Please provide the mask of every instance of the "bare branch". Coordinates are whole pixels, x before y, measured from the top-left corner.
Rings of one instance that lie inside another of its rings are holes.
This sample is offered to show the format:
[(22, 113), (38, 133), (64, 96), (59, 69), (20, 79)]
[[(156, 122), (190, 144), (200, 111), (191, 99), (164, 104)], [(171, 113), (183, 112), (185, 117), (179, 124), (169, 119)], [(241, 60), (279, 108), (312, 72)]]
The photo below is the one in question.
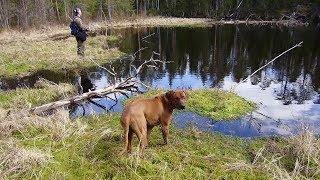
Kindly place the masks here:
[(145, 47), (141, 48), (133, 54), (134, 59), (135, 58), (137, 53), (138, 53), (143, 50), (147, 49), (149, 47)]
[(287, 50), (283, 52), (279, 55), (263, 66), (258, 69), (253, 73), (246, 78), (247, 79), (242, 80), (239, 84), (244, 82), (248, 80), (250, 78), (255, 74), (267, 66), (272, 63), (277, 59), (288, 52), (298, 47), (302, 47), (301, 46), (303, 42), (303, 41), (299, 43)]
[(89, 61), (90, 60), (99, 67), (107, 71), (107, 72), (113, 76), (116, 76), (116, 72), (115, 74), (114, 70), (113, 68), (113, 72), (112, 72), (106, 68), (102, 66), (95, 62), (92, 58), (88, 57)]
[(142, 38), (141, 40), (143, 40), (154, 35), (155, 35), (155, 33), (151, 33), (153, 34), (150, 34)]

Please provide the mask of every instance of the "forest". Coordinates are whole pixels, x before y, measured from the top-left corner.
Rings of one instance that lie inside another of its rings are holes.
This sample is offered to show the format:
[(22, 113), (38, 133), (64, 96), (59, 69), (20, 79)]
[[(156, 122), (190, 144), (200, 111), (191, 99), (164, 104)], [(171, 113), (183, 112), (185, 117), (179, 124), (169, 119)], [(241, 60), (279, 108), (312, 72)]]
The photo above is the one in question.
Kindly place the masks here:
[(59, 24), (69, 22), (72, 17), (72, 9), (76, 7), (81, 7), (87, 20), (98, 21), (112, 21), (118, 19), (153, 16), (176, 17), (182, 17), (189, 18), (193, 17), (202, 18), (211, 18), (215, 20), (274, 20), (293, 19), (305, 22), (305, 21), (316, 23), (319, 21), (320, 11), (320, 0), (166, 0), (162, 1), (158, 0), (0, 0), (0, 29), (8, 28), (27, 29), (31, 27), (39, 28), (44, 25), (48, 25)]

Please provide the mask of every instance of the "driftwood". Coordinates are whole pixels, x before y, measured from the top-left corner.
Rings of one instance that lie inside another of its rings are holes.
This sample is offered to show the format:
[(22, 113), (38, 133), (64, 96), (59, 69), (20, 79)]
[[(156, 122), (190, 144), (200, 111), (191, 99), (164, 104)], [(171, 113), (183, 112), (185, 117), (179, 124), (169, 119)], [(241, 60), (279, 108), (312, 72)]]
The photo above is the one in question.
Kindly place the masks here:
[[(148, 67), (155, 68), (157, 69), (157, 65), (160, 63), (167, 63), (169, 62), (164, 62), (157, 59), (153, 59), (153, 55), (152, 55), (150, 59), (141, 64), (140, 66), (136, 68), (135, 66), (131, 65), (135, 70), (135, 74), (117, 83), (115, 81), (114, 84), (103, 89), (99, 89), (94, 91), (90, 91), (79, 95), (67, 98), (54, 102), (53, 102), (36, 107), (29, 109), (28, 112), (32, 114), (40, 114), (44, 112), (56, 109), (73, 103), (77, 104), (80, 102), (87, 100), (90, 102), (92, 98), (103, 98), (108, 96), (106, 95), (112, 94), (119, 93), (129, 98), (128, 94), (134, 92), (139, 92), (138, 84), (139, 86), (139, 84), (148, 88), (150, 88), (137, 80), (137, 77), (140, 71), (144, 66)], [(108, 72), (113, 76), (117, 75), (115, 74), (114, 69), (110, 70), (109, 70), (97, 64), (99, 67), (104, 69)], [(134, 61), (136, 57), (132, 54), (132, 61)], [(152, 53), (158, 55), (157, 53), (154, 52)], [(89, 60), (93, 61), (92, 59)]]

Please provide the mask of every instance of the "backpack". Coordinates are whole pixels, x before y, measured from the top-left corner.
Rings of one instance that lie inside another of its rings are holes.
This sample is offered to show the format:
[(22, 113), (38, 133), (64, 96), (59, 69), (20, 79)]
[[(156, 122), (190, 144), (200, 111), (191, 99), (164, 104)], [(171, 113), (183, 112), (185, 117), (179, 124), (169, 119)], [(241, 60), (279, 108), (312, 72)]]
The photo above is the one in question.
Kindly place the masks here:
[(79, 29), (76, 24), (74, 20), (72, 21), (71, 21), (69, 26), (70, 26), (71, 31), (71, 35), (77, 36), (76, 35), (78, 34), (79, 30)]

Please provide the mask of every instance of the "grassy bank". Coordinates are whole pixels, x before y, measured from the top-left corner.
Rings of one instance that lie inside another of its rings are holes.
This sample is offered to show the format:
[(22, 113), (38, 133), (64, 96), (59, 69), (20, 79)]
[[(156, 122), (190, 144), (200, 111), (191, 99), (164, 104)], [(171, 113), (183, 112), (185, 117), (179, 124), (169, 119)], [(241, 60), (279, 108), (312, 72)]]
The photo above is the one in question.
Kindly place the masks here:
[(77, 44), (74, 37), (56, 41), (51, 40), (35, 41), (14, 41), (5, 45), (1, 45), (0, 63), (0, 67), (2, 70), (0, 73), (0, 77), (13, 77), (26, 75), (41, 69), (59, 71), (69, 69), (81, 69), (88, 66), (92, 66), (96, 65), (89, 59), (92, 59), (98, 63), (102, 64), (112, 60), (120, 58), (124, 56), (124, 53), (120, 52), (117, 48), (110, 49), (106, 49), (108, 40), (106, 36), (89, 37), (86, 43), (86, 56), (84, 58), (77, 56)]
[(70, 120), (63, 110), (54, 115), (49, 117), (25, 117), (16, 121), (10, 125), (17, 128), (13, 131), (8, 132), (9, 119), (2, 120), (0, 125), (1, 131), (0, 154), (0, 173), (7, 178), (55, 178), (80, 179), (90, 178), (101, 179), (109, 178), (122, 179), (153, 179), (157, 178), (182, 179), (194, 178), (201, 179), (285, 179), (318, 178), (320, 141), (311, 134), (306, 134), (291, 138), (278, 138), (244, 139), (228, 137), (212, 133), (202, 132), (195, 128), (183, 129), (170, 128), (169, 145), (163, 147), (160, 129), (156, 128), (152, 133), (150, 146), (145, 151), (145, 158), (141, 159), (137, 157), (138, 143), (135, 137), (133, 153), (127, 156), (117, 156), (122, 147), (122, 129), (119, 122), (120, 114), (95, 116), (85, 118)]
[[(197, 113), (200, 115), (217, 120), (231, 120), (240, 118), (249, 112), (255, 109), (254, 103), (249, 102), (235, 94), (234, 93), (217, 89), (203, 89), (201, 90), (196, 90), (188, 91), (189, 95), (190, 95), (186, 105), (186, 110)], [(139, 98), (146, 98), (156, 96), (166, 92), (162, 90), (157, 91), (149, 91), (144, 94), (136, 96), (126, 101), (125, 100), (125, 104), (134, 99)]]

